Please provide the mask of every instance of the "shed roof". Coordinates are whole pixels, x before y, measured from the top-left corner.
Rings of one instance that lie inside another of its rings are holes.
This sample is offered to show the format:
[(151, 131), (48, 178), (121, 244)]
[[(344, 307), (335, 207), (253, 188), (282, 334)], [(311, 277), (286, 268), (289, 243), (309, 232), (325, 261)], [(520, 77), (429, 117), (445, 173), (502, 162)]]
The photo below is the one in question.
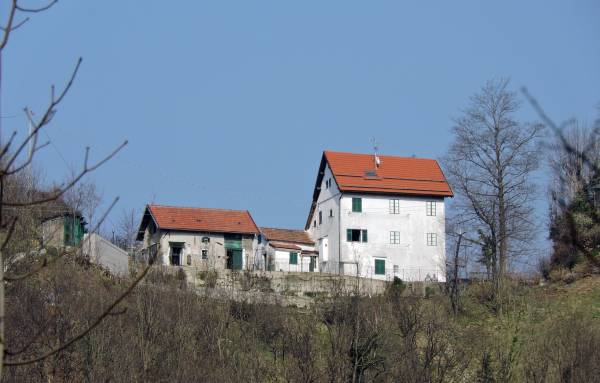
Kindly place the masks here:
[(310, 238), (307, 232), (303, 230), (291, 229), (270, 228), (266, 227), (261, 227), (260, 229), (263, 234), (268, 241), (277, 241), (297, 243), (309, 245), (314, 245), (314, 241)]

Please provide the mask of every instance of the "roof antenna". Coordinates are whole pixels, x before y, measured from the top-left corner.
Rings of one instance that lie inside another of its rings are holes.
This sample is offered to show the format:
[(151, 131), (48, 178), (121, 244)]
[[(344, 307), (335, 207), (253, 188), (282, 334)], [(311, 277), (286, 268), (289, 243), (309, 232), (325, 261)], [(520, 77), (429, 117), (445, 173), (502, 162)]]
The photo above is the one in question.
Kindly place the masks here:
[(380, 166), (381, 162), (379, 157), (377, 153), (378, 151), (378, 143), (375, 138), (376, 137), (371, 137), (371, 139), (370, 140), (373, 148), (374, 154), (375, 167), (376, 169)]

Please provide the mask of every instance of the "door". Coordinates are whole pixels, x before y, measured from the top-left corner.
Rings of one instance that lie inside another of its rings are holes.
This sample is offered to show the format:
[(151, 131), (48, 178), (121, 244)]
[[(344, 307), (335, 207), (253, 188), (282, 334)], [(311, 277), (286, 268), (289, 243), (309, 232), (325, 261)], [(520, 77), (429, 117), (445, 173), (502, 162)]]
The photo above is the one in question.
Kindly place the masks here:
[(243, 263), (242, 250), (232, 249), (228, 249), (227, 252), (227, 267), (228, 269), (237, 270), (241, 270), (243, 266)]
[(311, 255), (310, 259), (309, 268), (309, 272), (314, 272), (316, 260), (316, 257), (312, 257)]
[(171, 246), (171, 265), (178, 265), (178, 267), (181, 263), (181, 261), (182, 247), (177, 246), (173, 246), (172, 248)]
[(328, 237), (325, 237), (321, 239), (321, 247), (320, 252), (322, 261), (324, 262), (328, 261), (328, 255), (329, 251), (328, 246)]

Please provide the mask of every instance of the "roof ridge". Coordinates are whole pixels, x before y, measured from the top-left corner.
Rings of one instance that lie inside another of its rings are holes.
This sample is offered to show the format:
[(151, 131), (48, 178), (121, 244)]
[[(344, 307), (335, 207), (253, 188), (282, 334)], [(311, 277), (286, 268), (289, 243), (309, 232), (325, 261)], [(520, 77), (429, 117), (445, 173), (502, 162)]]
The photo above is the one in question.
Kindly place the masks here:
[[(389, 157), (407, 159), (425, 160), (429, 161), (433, 161), (437, 162), (438, 161), (434, 158), (422, 157), (404, 156), (387, 154), (376, 153), (380, 157)], [(375, 154), (371, 153), (362, 153), (352, 152), (342, 151), (324, 150), (323, 153), (342, 154), (358, 155), (365, 156), (372, 156)]]
[(222, 208), (202, 207), (180, 206), (171, 205), (153, 204), (148, 204), (148, 206), (153, 207), (175, 208), (176, 209), (201, 209), (205, 210), (222, 211), (226, 211), (239, 212), (251, 214), (250, 213), (247, 209), (238, 209)]
[(306, 230), (302, 229), (297, 229), (281, 228), (271, 227), (261, 226), (258, 228), (263, 229), (281, 230), (293, 231), (297, 231), (306, 232)]

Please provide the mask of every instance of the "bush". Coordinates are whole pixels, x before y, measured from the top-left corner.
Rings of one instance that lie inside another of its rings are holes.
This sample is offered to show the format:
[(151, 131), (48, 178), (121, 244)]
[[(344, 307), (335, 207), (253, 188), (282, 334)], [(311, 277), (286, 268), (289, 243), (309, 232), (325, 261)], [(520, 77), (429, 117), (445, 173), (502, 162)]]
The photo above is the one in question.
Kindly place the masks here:
[(425, 298), (428, 299), (435, 295), (435, 290), (433, 286), (426, 286), (425, 289)]

